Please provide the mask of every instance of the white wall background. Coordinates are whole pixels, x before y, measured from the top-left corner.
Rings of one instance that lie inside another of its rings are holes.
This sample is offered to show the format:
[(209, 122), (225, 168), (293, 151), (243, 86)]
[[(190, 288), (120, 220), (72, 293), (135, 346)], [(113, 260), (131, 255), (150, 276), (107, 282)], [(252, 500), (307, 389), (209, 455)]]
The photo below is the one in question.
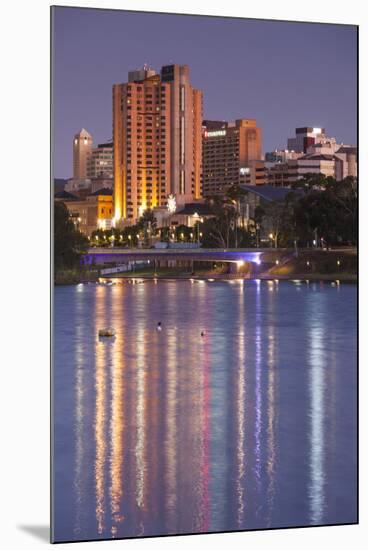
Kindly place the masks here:
[[(2, 2), (1, 15), (1, 95), (0, 140), (2, 157), (1, 234), (1, 337), (0, 388), (1, 423), (0, 480), (0, 543), (3, 548), (31, 549), (45, 546), (46, 542), (29, 531), (45, 533), (49, 518), (49, 213), (49, 2), (45, 0)], [(81, 1), (58, 2), (54, 4), (164, 11), (359, 24), (360, 28), (360, 243), (360, 312), (361, 316), (360, 395), (361, 415), (360, 526), (315, 528), (184, 537), (92, 543), (86, 548), (124, 545), (125, 549), (172, 548), (220, 548), (226, 545), (236, 549), (246, 546), (259, 549), (281, 546), (285, 549), (323, 548), (367, 548), (364, 538), (368, 538), (368, 474), (367, 429), (368, 408), (367, 305), (367, 170), (368, 24), (363, 1), (349, 0), (296, 2), (292, 0), (247, 2), (208, 0), (158, 0), (153, 1), (129, 0)], [(15, 246), (22, 249), (22, 262), (14, 254)]]

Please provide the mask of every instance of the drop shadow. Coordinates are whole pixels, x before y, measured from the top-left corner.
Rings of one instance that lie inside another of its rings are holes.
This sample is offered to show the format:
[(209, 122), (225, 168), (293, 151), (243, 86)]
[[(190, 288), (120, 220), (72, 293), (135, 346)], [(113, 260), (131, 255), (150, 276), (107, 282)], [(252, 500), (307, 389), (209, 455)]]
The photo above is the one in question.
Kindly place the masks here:
[(45, 525), (18, 525), (17, 528), (32, 535), (36, 538), (46, 543), (50, 543), (50, 530), (49, 526)]

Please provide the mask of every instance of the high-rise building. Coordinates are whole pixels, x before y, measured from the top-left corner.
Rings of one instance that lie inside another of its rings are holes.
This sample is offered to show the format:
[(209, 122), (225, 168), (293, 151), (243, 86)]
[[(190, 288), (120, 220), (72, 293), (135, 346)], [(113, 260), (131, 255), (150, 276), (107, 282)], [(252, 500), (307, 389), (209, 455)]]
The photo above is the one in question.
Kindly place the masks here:
[(255, 119), (240, 119), (233, 122), (204, 120), (203, 124), (202, 139), (203, 161), (203, 172), (202, 187), (203, 197), (215, 194), (221, 194), (230, 186), (234, 184), (264, 184), (264, 168), (262, 158), (262, 131), (257, 126)]
[(106, 143), (100, 144), (95, 148), (91, 149), (89, 154), (87, 158), (87, 178), (91, 179), (104, 177), (107, 178), (113, 178), (113, 143), (110, 142)]
[(142, 70), (132, 71), (128, 73), (128, 83), (113, 85), (113, 131), (114, 153), (114, 204), (115, 222), (133, 223), (146, 209), (165, 205), (169, 194), (175, 195), (177, 205), (184, 204), (200, 197), (202, 148), (201, 135), (202, 107), (202, 92), (191, 85), (188, 65), (170, 65), (162, 67), (160, 75), (145, 66)]

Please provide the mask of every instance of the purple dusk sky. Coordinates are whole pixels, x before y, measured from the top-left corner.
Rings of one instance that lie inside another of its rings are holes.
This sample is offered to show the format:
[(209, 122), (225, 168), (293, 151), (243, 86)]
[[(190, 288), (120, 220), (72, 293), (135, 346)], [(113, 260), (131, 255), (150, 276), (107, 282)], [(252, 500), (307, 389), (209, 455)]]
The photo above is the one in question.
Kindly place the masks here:
[(128, 71), (147, 63), (158, 72), (162, 65), (173, 63), (189, 64), (192, 84), (204, 92), (204, 118), (210, 119), (233, 120), (237, 118), (255, 118), (263, 131), (263, 152), (286, 147), (286, 140), (294, 134), (295, 127), (304, 126), (325, 127), (328, 134), (345, 143), (357, 144), (357, 32), (354, 26), (265, 21), (230, 18), (139, 13), (104, 10), (55, 7), (54, 11), (53, 62), (54, 177), (68, 178), (72, 175), (72, 136), (84, 126), (92, 135), (95, 145), (112, 138), (112, 83), (126, 82)]

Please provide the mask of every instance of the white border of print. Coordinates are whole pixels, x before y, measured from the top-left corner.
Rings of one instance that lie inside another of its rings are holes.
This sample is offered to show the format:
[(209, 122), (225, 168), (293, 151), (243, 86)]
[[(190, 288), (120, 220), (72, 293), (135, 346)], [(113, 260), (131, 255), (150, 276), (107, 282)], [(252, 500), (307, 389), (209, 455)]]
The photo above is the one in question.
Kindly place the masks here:
[[(45, 546), (49, 516), (49, 218), (49, 1), (19, 0), (2, 5), (2, 31), (0, 35), (2, 58), (1, 144), (2, 167), (1, 298), (2, 323), (1, 370), (1, 500), (1, 541), (4, 548), (30, 549)], [(241, 533), (88, 543), (88, 547), (124, 544), (125, 549), (166, 548), (221, 548), (224, 544), (240, 550), (245, 545), (259, 549), (282, 546), (286, 550), (296, 548), (364, 548), (363, 540), (368, 538), (368, 467), (367, 446), (368, 390), (367, 317), (367, 228), (366, 218), (368, 189), (367, 150), (368, 133), (363, 122), (368, 120), (367, 102), (362, 100), (360, 107), (360, 150), (366, 153), (360, 157), (360, 346), (360, 525)], [(368, 98), (368, 19), (359, 0), (311, 1), (301, 4), (292, 0), (247, 2), (210, 0), (107, 1), (75, 1), (53, 2), (60, 5), (82, 6), (230, 16), (360, 24), (360, 98)], [(87, 543), (79, 543), (81, 548)]]

